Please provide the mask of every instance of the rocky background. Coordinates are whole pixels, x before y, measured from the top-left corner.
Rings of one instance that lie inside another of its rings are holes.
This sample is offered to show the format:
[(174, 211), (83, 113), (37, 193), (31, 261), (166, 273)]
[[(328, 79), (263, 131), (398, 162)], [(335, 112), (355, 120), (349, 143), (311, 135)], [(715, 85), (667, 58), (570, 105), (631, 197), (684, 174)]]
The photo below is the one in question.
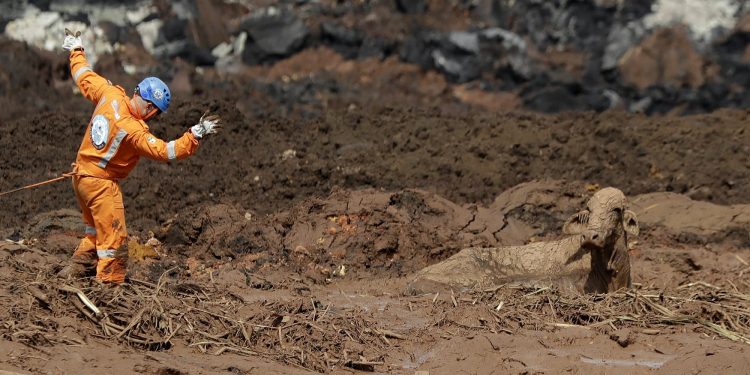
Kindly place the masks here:
[[(7, 37), (62, 55), (59, 47), (65, 27), (84, 30), (85, 45), (98, 70), (130, 87), (146, 73), (164, 77), (178, 94), (199, 94), (229, 87), (246, 96), (264, 96), (290, 113), (315, 114), (332, 105), (362, 105), (372, 101), (437, 105), (455, 105), (494, 110), (524, 109), (549, 113), (578, 110), (604, 111), (612, 109), (651, 114), (686, 114), (708, 112), (724, 107), (747, 108), (750, 100), (746, 92), (750, 85), (750, 21), (749, 6), (744, 0), (551, 0), (432, 0), (280, 1), (246, 0), (117, 1), (99, 0), (13, 0), (0, 3), (0, 31)], [(52, 66), (49, 81), (65, 77), (65, 68)], [(263, 107), (237, 103), (240, 110), (253, 111)], [(9, 80), (13, 72), (4, 71), (2, 80)], [(252, 93), (240, 91), (252, 86)]]

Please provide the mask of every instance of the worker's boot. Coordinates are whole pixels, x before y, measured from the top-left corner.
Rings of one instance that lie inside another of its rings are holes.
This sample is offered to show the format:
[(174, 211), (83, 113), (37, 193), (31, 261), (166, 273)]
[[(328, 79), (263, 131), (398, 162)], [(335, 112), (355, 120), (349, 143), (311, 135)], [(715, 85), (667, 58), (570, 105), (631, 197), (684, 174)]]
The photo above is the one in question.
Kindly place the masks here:
[(74, 255), (70, 261), (57, 275), (62, 278), (81, 278), (95, 275), (97, 260), (95, 257), (88, 257), (76, 256)]

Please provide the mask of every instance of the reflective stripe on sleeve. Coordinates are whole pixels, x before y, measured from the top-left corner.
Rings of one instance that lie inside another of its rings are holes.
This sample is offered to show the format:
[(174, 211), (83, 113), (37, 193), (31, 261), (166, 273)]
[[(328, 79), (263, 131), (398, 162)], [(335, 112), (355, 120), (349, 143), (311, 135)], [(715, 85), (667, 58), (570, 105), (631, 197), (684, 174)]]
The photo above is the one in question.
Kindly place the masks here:
[(120, 129), (115, 136), (112, 143), (107, 152), (102, 158), (98, 165), (102, 169), (106, 168), (107, 165), (111, 159), (117, 152), (119, 148), (122, 141), (127, 134), (128, 133), (124, 129)]
[(176, 159), (175, 141), (169, 141), (167, 145), (167, 156), (169, 160), (173, 160)]
[(97, 233), (95, 228), (90, 226), (86, 225), (84, 231), (85, 234), (87, 235), (91, 235), (96, 236)]
[(98, 258), (114, 258), (115, 256), (116, 250), (112, 249), (106, 249), (102, 250), (97, 250), (97, 254)]
[(114, 111), (114, 116), (116, 120), (120, 120), (121, 117), (119, 113), (119, 102), (116, 100), (112, 100), (111, 105)]
[(74, 81), (77, 83), (80, 76), (87, 71), (92, 71), (91, 67), (87, 66), (83, 66), (76, 71), (73, 76)]

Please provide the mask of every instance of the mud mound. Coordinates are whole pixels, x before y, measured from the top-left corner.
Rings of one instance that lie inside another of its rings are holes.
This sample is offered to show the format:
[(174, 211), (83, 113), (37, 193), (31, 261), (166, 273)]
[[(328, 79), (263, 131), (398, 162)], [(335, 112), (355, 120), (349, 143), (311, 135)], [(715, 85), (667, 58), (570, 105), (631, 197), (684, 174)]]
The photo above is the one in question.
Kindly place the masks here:
[(640, 221), (645, 224), (646, 230), (657, 236), (666, 236), (669, 240), (684, 243), (705, 244), (726, 241), (730, 242), (739, 247), (750, 247), (750, 205), (740, 205), (722, 206), (700, 201), (695, 201), (686, 196), (672, 193), (652, 193), (638, 196), (631, 200), (634, 210), (638, 213)]
[[(566, 184), (559, 182), (535, 182), (518, 186), (503, 193), (489, 206), (460, 206), (433, 193), (420, 190), (385, 192), (373, 190), (337, 191), (324, 199), (310, 199), (287, 210), (262, 217), (227, 205), (206, 206), (197, 211), (185, 210), (157, 231), (157, 237), (175, 252), (213, 263), (231, 262), (235, 267), (254, 273), (278, 269), (292, 270), (317, 280), (350, 274), (362, 276), (383, 275), (405, 275), (449, 256), (466, 246), (492, 246), (522, 244), (531, 238), (542, 238), (561, 226), (565, 215), (572, 213), (589, 192), (579, 184)], [(535, 215), (546, 210), (546, 215)]]
[[(338, 191), (323, 199), (310, 199), (289, 209), (268, 215), (260, 215), (227, 205), (207, 205), (198, 210), (184, 210), (155, 232), (170, 254), (183, 254), (214, 268), (226, 263), (246, 274), (268, 275), (277, 270), (298, 272), (317, 282), (343, 277), (404, 276), (449, 257), (463, 248), (509, 246), (557, 238), (566, 219), (581, 208), (596, 188), (579, 183), (565, 183), (557, 181), (537, 181), (518, 185), (502, 193), (489, 205), (459, 205), (428, 191), (412, 189), (394, 192), (372, 190)], [(629, 207), (636, 212), (642, 231), (641, 237), (661, 243), (667, 241), (688, 244), (717, 244), (743, 247), (747, 245), (750, 225), (745, 218), (746, 205), (719, 206), (675, 194), (657, 193), (629, 197)], [(675, 217), (674, 212), (684, 213)]]

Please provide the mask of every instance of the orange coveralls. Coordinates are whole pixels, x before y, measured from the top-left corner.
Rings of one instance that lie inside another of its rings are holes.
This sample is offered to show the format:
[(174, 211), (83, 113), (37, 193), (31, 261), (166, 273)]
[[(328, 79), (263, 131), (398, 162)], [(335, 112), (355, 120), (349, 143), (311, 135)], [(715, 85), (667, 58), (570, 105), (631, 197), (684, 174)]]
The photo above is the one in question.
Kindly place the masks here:
[(73, 79), (84, 96), (96, 104), (77, 155), (74, 171), (73, 187), (83, 214), (85, 225), (85, 235), (73, 254), (73, 261), (80, 264), (91, 265), (96, 264), (96, 278), (105, 282), (122, 283), (125, 278), (127, 258), (127, 235), (122, 194), (118, 181), (127, 177), (142, 156), (155, 160), (166, 161), (185, 158), (195, 153), (199, 141), (188, 131), (178, 139), (167, 143), (151, 134), (147, 125), (131, 113), (137, 113), (130, 108), (130, 100), (122, 87), (114, 85), (104, 78), (93, 72), (82, 51), (73, 51), (70, 55), (70, 66)]

